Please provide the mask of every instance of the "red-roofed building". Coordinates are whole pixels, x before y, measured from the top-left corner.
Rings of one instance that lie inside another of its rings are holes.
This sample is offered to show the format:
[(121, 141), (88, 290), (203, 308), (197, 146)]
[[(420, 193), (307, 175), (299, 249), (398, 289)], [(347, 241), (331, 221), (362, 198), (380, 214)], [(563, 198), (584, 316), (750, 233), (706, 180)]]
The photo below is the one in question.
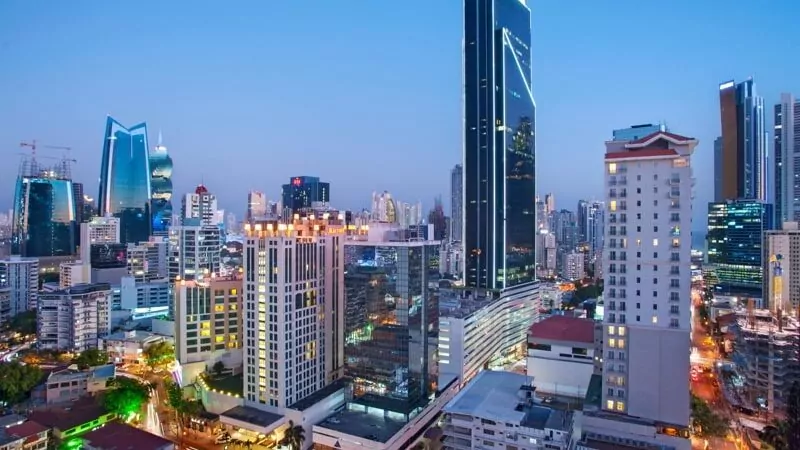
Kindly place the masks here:
[(36, 450), (46, 448), (48, 443), (50, 428), (33, 421), (25, 421), (25, 422), (0, 429), (0, 448), (7, 450)]
[(601, 331), (599, 324), (592, 320), (570, 316), (554, 315), (532, 325), (529, 329), (527, 351), (527, 374), (533, 378), (533, 384), (539, 392), (562, 396), (581, 398), (585, 396), (591, 377), (595, 372), (595, 366), (599, 367), (599, 352)]
[(166, 439), (153, 434), (125, 424), (117, 422), (110, 422), (103, 426), (86, 434), (82, 437), (84, 444), (83, 448), (87, 450), (172, 450), (176, 448), (174, 443)]

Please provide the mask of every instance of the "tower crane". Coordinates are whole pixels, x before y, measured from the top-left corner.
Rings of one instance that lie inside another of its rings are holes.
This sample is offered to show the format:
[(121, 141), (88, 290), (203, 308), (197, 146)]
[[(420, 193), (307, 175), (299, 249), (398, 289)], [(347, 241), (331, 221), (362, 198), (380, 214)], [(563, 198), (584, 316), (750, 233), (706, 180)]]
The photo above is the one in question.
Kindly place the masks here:
[(28, 147), (31, 149), (32, 155), (35, 159), (36, 154), (37, 142), (35, 139), (30, 142), (26, 142), (24, 141), (20, 143), (20, 147)]

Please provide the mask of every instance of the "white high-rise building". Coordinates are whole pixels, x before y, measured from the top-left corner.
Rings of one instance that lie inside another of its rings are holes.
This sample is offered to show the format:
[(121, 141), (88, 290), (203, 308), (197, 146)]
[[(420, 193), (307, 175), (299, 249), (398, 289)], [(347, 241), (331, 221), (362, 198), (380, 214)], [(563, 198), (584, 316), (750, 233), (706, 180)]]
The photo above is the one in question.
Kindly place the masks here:
[(184, 280), (193, 280), (219, 273), (221, 266), (221, 258), (220, 253), (223, 243), (220, 227), (213, 225), (201, 224), (200, 218), (184, 218), (182, 225), (171, 226), (169, 231), (170, 249), (170, 260), (169, 274), (170, 280), (175, 280), (177, 276)]
[(169, 274), (168, 268), (169, 246), (169, 241), (161, 237), (152, 237), (150, 241), (133, 244), (131, 243), (127, 244), (127, 258), (128, 274), (140, 283), (167, 278)]
[(800, 221), (800, 169), (797, 164), (800, 160), (800, 103), (791, 94), (781, 93), (780, 103), (774, 105), (774, 146), (775, 172), (774, 193), (775, 215), (778, 223), (789, 221)]
[(338, 220), (328, 220), (328, 213), (320, 219), (304, 218), (285, 223), (266, 221), (245, 225), (244, 260), (244, 395), (245, 405), (280, 414), (287, 407), (322, 388), (342, 374), (344, 360), (344, 240), (345, 226), (342, 215)]
[(90, 255), (91, 245), (96, 244), (120, 243), (120, 218), (109, 216), (107, 217), (94, 217), (90, 222), (81, 223), (81, 237), (80, 260), (85, 264), (90, 265)]
[(370, 214), (371, 221), (390, 223), (396, 223), (398, 220), (397, 204), (389, 192), (385, 191), (381, 193), (373, 192), (372, 197), (372, 208)]
[(450, 225), (451, 229), (450, 234), (451, 241), (462, 241), (463, 231), (463, 166), (458, 164), (451, 170), (451, 208)]
[(765, 278), (764, 287), (764, 303), (766, 307), (774, 312), (780, 309), (790, 315), (789, 311), (795, 311), (800, 304), (800, 299), (791, 293), (800, 292), (800, 229), (798, 222), (784, 222), (781, 229), (766, 231), (764, 239), (765, 257), (763, 261)]
[(584, 258), (584, 254), (576, 251), (572, 251), (563, 255), (563, 277), (568, 280), (574, 280), (581, 279), (585, 276)]
[(23, 258), (19, 256), (12, 256), (8, 259), (0, 261), (0, 286), (8, 286), (10, 289), (10, 298), (8, 316), (10, 319), (21, 313), (37, 307), (38, 294), (39, 288), (39, 262), (37, 258)]
[[(584, 413), (575, 430), (585, 439), (596, 439), (599, 434), (611, 441), (622, 438), (641, 443), (665, 445), (678, 449), (689, 449), (690, 401), (689, 389), (691, 310), (691, 283), (690, 264), (693, 180), (691, 158), (698, 141), (661, 130), (632, 141), (610, 141), (606, 143), (605, 168), (607, 219), (603, 265), (605, 296), (603, 347), (602, 414)], [(638, 426), (631, 426), (630, 420), (635, 418)]]
[(590, 256), (590, 261), (594, 261), (598, 253), (602, 251), (603, 247), (604, 237), (605, 211), (605, 205), (601, 202), (593, 202), (588, 206), (587, 215), (587, 225), (586, 229), (587, 235), (587, 242), (589, 246)]
[(267, 203), (268, 203), (266, 196), (263, 192), (253, 190), (248, 193), (248, 204), (246, 221), (248, 221), (264, 219), (267, 215), (268, 207)]
[(98, 341), (110, 333), (110, 315), (112, 290), (108, 283), (80, 284), (63, 290), (41, 293), (37, 313), (38, 330), (37, 337), (39, 348), (47, 350), (60, 350), (74, 352), (79, 352), (98, 347)]
[(195, 192), (184, 195), (182, 206), (182, 221), (184, 222), (188, 219), (199, 219), (203, 225), (218, 225), (217, 208), (217, 201), (215, 195), (211, 194), (203, 184), (197, 186)]

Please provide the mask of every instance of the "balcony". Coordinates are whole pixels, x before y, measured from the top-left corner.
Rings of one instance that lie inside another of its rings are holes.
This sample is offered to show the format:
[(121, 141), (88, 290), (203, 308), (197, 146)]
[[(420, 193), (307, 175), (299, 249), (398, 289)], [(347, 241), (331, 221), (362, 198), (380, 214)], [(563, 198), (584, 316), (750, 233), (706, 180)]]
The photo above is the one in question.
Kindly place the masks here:
[(680, 190), (676, 189), (672, 189), (668, 192), (667, 197), (668, 198), (679, 198), (680, 196)]
[(677, 177), (673, 176), (668, 179), (668, 184), (671, 185), (676, 185), (680, 184), (681, 180), (681, 179), (678, 175)]
[(610, 186), (616, 186), (617, 184), (617, 180), (614, 178), (610, 178), (608, 184)]
[(674, 201), (670, 204), (669, 208), (675, 210), (680, 209), (681, 207), (679, 202), (675, 201)]
[(609, 192), (608, 195), (609, 198), (617, 198), (617, 193), (613, 190)]
[(624, 190), (620, 192), (619, 195), (620, 198), (626, 198), (627, 196), (627, 192)]
[(619, 177), (617, 181), (618, 185), (623, 186), (627, 184), (627, 180), (626, 177), (622, 176), (624, 177)]
[(680, 221), (680, 216), (677, 214), (671, 214), (670, 219), (670, 223), (679, 223)]
[(676, 295), (674, 296), (670, 296), (668, 300), (670, 301), (668, 302), (680, 302), (680, 297)]

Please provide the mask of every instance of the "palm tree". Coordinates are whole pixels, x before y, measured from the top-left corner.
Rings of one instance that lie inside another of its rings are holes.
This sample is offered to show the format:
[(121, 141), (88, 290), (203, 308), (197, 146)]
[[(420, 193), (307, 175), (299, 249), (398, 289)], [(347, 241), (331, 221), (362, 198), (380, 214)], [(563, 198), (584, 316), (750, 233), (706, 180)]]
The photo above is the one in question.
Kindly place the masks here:
[(759, 434), (760, 439), (764, 442), (772, 446), (776, 450), (787, 450), (789, 449), (787, 437), (787, 424), (783, 421), (776, 421), (771, 425), (766, 426)]
[(290, 420), (288, 426), (288, 427), (284, 433), (284, 437), (282, 441), (282, 445), (287, 445), (292, 450), (302, 450), (302, 445), (305, 439), (304, 432), (304, 428), (299, 425), (295, 425), (293, 421)]

